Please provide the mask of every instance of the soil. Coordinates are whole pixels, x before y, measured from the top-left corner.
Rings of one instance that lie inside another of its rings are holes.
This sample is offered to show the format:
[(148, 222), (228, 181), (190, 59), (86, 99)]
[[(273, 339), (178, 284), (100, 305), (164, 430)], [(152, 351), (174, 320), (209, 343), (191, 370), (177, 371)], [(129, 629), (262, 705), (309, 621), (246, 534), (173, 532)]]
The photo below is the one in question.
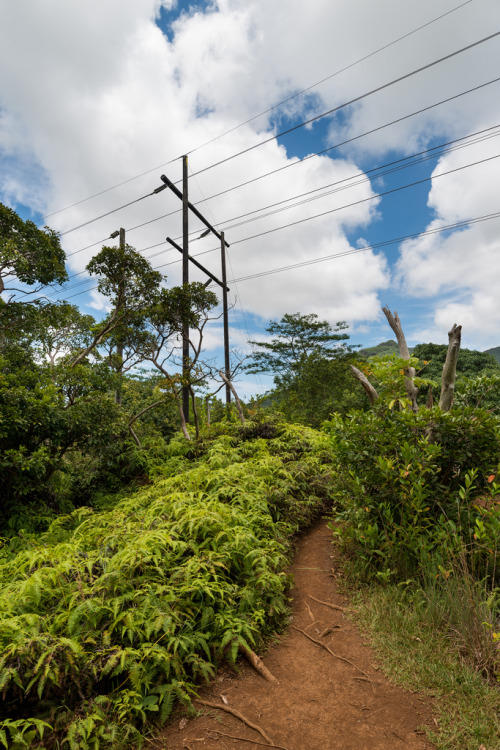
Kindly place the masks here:
[[(429, 750), (433, 747), (426, 738), (422, 726), (434, 724), (432, 702), (428, 699), (395, 686), (382, 674), (366, 639), (343, 611), (331, 609), (315, 599), (345, 607), (349, 605), (338, 592), (338, 555), (332, 545), (332, 535), (324, 520), (317, 524), (300, 540), (291, 570), (296, 584), (291, 592), (292, 616), (288, 632), (276, 641), (262, 657), (266, 666), (278, 680), (279, 684), (268, 682), (245, 663), (239, 663), (239, 673), (229, 669), (223, 670), (213, 682), (199, 693), (201, 699), (221, 706), (221, 710), (195, 704), (202, 714), (190, 719), (179, 714), (149, 746), (158, 750), (244, 750), (273, 746), (259, 733), (222, 708), (236, 709), (250, 722), (258, 726), (275, 747), (287, 750)], [(310, 640), (299, 629), (328, 646), (334, 655)]]

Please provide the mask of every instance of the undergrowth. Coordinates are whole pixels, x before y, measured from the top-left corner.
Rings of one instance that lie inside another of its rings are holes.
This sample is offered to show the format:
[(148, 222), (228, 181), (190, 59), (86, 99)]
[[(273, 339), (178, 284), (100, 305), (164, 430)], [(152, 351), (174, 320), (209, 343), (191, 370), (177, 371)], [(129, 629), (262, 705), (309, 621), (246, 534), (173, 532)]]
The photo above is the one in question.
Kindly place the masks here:
[[(491, 750), (500, 749), (500, 690), (489, 683), (461, 657), (457, 645), (450, 636), (449, 630), (436, 621), (435, 601), (430, 601), (423, 590), (395, 584), (383, 585), (372, 585), (361, 589), (353, 599), (353, 607), (357, 619), (366, 628), (386, 674), (396, 683), (410, 689), (422, 692), (436, 699), (433, 712), (437, 717), (437, 726), (431, 721), (423, 722), (431, 727), (427, 734), (437, 750), (478, 750), (481, 746)], [(461, 601), (456, 601), (454, 609), (458, 609)]]
[(141, 746), (147, 721), (165, 722), (176, 701), (189, 705), (198, 682), (210, 679), (221, 660), (235, 661), (240, 644), (251, 647), (283, 625), (287, 607), (288, 578), (285, 571), (293, 536), (331, 501), (331, 446), (327, 437), (306, 428), (283, 426), (271, 430), (272, 439), (238, 435), (238, 428), (225, 428), (228, 433), (194, 448), (173, 440), (170, 456), (158, 469), (156, 482), (114, 503), (101, 502), (101, 510), (82, 508), (54, 520), (44, 535), (22, 534), (16, 539), (4, 540), (0, 555), (0, 689), (3, 699), (0, 711), (0, 745), (15, 748), (69, 748), (79, 750)]

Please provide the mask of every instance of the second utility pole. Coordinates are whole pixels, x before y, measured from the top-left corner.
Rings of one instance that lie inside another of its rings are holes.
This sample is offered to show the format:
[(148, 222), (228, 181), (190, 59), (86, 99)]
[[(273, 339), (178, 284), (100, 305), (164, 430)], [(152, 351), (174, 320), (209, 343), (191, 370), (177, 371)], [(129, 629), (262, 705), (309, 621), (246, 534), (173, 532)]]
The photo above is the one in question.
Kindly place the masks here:
[[(225, 367), (225, 375), (228, 381), (230, 380), (230, 367), (229, 344), (228, 304), (227, 291), (226, 258), (226, 246), (224, 232), (221, 232), (221, 263), (222, 277), (223, 299), (223, 317), (224, 339)], [(228, 382), (226, 382), (226, 407), (228, 411), (231, 400), (231, 390)]]
[[(188, 219), (189, 215), (188, 184), (188, 157), (186, 155), (182, 157), (183, 163), (183, 181), (182, 204), (183, 228), (183, 249), (182, 272), (182, 283), (185, 290), (189, 282), (189, 241), (188, 237), (189, 227)], [(183, 384), (182, 395), (183, 411), (186, 422), (189, 422), (189, 404), (190, 392), (188, 384), (189, 370), (189, 324), (186, 316), (184, 318), (182, 335), (183, 343), (182, 364)]]

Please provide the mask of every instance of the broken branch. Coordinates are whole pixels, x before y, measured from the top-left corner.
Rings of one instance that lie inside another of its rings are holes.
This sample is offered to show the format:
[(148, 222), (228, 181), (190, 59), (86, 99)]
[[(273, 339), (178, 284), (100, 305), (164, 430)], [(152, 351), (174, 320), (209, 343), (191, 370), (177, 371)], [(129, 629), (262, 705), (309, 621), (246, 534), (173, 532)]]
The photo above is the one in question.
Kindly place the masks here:
[(278, 680), (269, 670), (258, 656), (250, 648), (243, 646), (240, 642), (239, 649), (240, 651), (245, 657), (256, 671), (265, 679), (272, 683), (279, 684)]
[(363, 373), (357, 368), (353, 365), (351, 365), (351, 370), (355, 378), (360, 382), (368, 396), (371, 405), (373, 405), (379, 396), (376, 390)]

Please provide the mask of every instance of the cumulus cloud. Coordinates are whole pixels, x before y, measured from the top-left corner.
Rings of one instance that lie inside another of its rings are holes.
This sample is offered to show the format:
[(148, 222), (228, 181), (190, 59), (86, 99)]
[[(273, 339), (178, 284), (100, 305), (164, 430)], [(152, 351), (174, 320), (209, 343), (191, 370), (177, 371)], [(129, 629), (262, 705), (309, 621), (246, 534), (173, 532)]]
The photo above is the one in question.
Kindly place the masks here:
[[(106, 216), (116, 207), (146, 195), (159, 185), (162, 171), (176, 182), (182, 177), (179, 155), (189, 152), (190, 196), (210, 221), (227, 232), (231, 292), (245, 311), (266, 320), (294, 310), (316, 313), (332, 322), (345, 319), (356, 325), (379, 319), (379, 293), (392, 282), (386, 257), (367, 249), (358, 254), (348, 254), (359, 247), (357, 233), (370, 225), (382, 205), (368, 181), (334, 193), (331, 185), (363, 174), (360, 160), (397, 150), (407, 153), (440, 133), (450, 134), (488, 124), (495, 111), (492, 92), (461, 100), (358, 142), (348, 151), (302, 160), (294, 156), (291, 140), (274, 140), (235, 159), (229, 157), (275, 135), (296, 116), (311, 117), (491, 32), (497, 15), (496, 0), (482, 0), (479, 13), (472, 2), (418, 33), (333, 77), (329, 75), (455, 6), (451, 1), (438, 10), (432, 0), (413, 4), (410, 20), (406, 6), (397, 0), (363, 0), (355, 6), (348, 0), (287, 0), (216, 0), (204, 9), (178, 14), (174, 0), (103, 0), (90, 8), (86, 1), (27, 0), (0, 5), (0, 157), (5, 177), (1, 190), (3, 200), (23, 202), (47, 215), (48, 223), (61, 232), (73, 277), (65, 294), (78, 295), (86, 263), (115, 229), (125, 226), (128, 241), (168, 275), (170, 284), (180, 282), (178, 254), (165, 244), (166, 235), (177, 239), (181, 232), (180, 201), (167, 190)], [(493, 42), (363, 102), (331, 122), (326, 136), (328, 145), (377, 126), (493, 77), (499, 43)], [(436, 294), (463, 286), (464, 273), (449, 271), (444, 285), (427, 269), (426, 258), (442, 278), (449, 254), (461, 253), (460, 235), (403, 246), (399, 274), (410, 294)], [(429, 199), (438, 223), (471, 211), (459, 177), (452, 188), (434, 185)], [(221, 272), (217, 241), (196, 239), (203, 227), (191, 219), (191, 251), (215, 273)], [(255, 278), (247, 277), (341, 253), (339, 258)], [(276, 110), (272, 105), (326, 77), (325, 82)], [(482, 284), (467, 273), (472, 310)], [(156, 23), (161, 6), (171, 23), (168, 38)], [(418, 273), (406, 259), (411, 253), (423, 259)], [(472, 201), (483, 202), (480, 184), (470, 189)], [(257, 219), (259, 210), (280, 202), (263, 217)], [(103, 303), (95, 294), (90, 302), (98, 309)], [(309, 191), (316, 200), (302, 203)], [(102, 220), (85, 224), (102, 213)], [(294, 208), (283, 210), (288, 199)]]
[[(403, 244), (397, 270), (405, 292), (413, 297), (428, 298), (434, 326), (428, 333), (447, 330), (455, 322), (463, 325), (465, 339), (481, 348), (497, 345), (500, 326), (500, 309), (496, 298), (495, 281), (500, 276), (500, 258), (499, 217), (468, 224), (463, 228), (443, 233), (422, 236)], [(435, 175), (460, 168), (469, 163), (483, 162), (433, 181), (429, 196), (429, 204), (435, 212), (435, 217), (428, 228), (433, 229), (461, 221), (488, 216), (498, 211), (498, 195), (500, 188), (499, 156), (500, 152), (500, 138), (496, 137), (469, 147), (466, 153), (461, 151), (449, 154), (440, 160), (434, 171)], [(478, 178), (474, 170), (481, 170)]]

